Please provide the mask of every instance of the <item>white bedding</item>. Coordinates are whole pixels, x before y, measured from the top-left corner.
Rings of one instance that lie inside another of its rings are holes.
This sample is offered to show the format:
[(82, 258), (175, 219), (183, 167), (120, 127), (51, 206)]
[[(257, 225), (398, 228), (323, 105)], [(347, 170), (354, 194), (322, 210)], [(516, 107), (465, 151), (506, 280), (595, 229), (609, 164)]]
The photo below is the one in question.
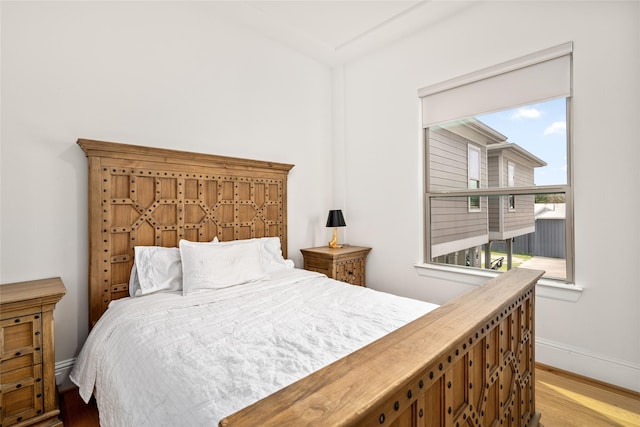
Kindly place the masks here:
[(433, 304), (395, 296), (330, 280), (321, 274), (295, 269), (272, 273), (270, 280), (182, 296), (181, 292), (163, 293), (114, 301), (93, 329), (78, 357), (70, 378), (79, 387), (82, 398), (87, 402), (95, 388), (101, 426), (216, 426), (221, 419), (352, 352), (437, 307)]

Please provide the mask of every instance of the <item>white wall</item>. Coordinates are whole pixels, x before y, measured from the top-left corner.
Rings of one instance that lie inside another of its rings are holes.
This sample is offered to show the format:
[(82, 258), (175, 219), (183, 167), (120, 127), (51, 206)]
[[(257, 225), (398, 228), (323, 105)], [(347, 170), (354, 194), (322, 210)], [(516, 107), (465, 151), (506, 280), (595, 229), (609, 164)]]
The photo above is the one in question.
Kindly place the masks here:
[(640, 2), (478, 2), (437, 25), (352, 62), (345, 67), (345, 154), (348, 169), (347, 184), (349, 243), (373, 246), (368, 259), (368, 286), (441, 303), (469, 289), (466, 285), (420, 277), (412, 265), (418, 261), (421, 244), (422, 200), (422, 155), (417, 89), (569, 41), (574, 41), (574, 105), (575, 249), (576, 283), (585, 289), (577, 303), (537, 297), (537, 361), (640, 391), (640, 282), (638, 266), (638, 242), (640, 238), (638, 211), (640, 116)]
[(2, 2), (1, 193), (1, 246), (0, 281), (6, 283), (61, 275), (68, 292), (56, 308), (56, 360), (63, 365), (77, 354), (87, 334), (87, 160), (76, 142), (79, 137), (296, 164), (289, 177), (289, 255), (301, 266), (300, 248), (323, 243), (327, 240), (323, 222), (331, 203), (332, 126), (331, 69), (219, 16), (215, 3), (83, 2)]

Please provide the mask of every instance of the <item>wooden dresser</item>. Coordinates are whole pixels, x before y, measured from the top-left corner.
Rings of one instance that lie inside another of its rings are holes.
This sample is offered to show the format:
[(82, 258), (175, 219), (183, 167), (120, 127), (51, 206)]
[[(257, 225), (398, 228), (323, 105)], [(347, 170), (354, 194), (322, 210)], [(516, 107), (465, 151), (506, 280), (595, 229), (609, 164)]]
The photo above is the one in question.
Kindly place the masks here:
[(360, 286), (366, 286), (366, 278), (365, 274), (366, 266), (366, 258), (371, 249), (367, 247), (353, 246), (345, 246), (341, 248), (329, 248), (328, 246), (304, 249), (301, 249), (304, 260), (304, 269), (324, 273), (329, 277), (337, 280)]
[(63, 426), (60, 420), (56, 392), (55, 376), (54, 325), (53, 310), (66, 291), (60, 278), (45, 279), (0, 285), (0, 427), (6, 427), (14, 425), (25, 426)]

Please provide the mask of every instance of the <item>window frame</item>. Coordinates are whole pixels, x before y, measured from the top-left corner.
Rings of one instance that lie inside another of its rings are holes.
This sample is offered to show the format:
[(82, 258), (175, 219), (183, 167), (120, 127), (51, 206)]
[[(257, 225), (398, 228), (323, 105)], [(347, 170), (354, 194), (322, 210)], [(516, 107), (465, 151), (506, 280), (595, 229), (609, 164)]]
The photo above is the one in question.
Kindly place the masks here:
[(571, 129), (572, 117), (572, 96), (566, 96), (566, 142), (567, 169), (566, 184), (538, 186), (508, 187), (509, 186), (486, 188), (481, 188), (477, 190), (463, 189), (431, 190), (429, 162), (430, 157), (429, 140), (429, 127), (422, 128), (423, 136), (422, 141), (425, 155), (423, 165), (424, 177), (423, 182), (425, 186), (423, 191), (424, 199), (423, 205), (424, 209), (424, 230), (422, 234), (423, 246), (423, 266), (436, 266), (439, 270), (442, 266), (451, 271), (458, 271), (462, 273), (482, 276), (486, 275), (485, 269), (440, 264), (432, 261), (430, 237), (431, 229), (431, 200), (436, 198), (449, 197), (463, 197), (478, 196), (496, 196), (550, 194), (564, 194), (566, 206), (565, 229), (566, 255), (565, 259), (566, 265), (566, 271), (564, 280), (557, 278), (543, 278), (553, 283), (575, 284), (574, 271), (574, 248), (573, 189), (573, 141)]

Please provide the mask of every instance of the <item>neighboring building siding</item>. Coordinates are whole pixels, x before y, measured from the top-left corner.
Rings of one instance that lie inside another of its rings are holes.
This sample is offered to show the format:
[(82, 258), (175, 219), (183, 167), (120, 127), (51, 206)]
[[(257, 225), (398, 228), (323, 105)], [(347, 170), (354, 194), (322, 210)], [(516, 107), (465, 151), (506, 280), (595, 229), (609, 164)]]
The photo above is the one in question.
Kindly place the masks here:
[(468, 212), (468, 203), (467, 198), (449, 198), (432, 200), (432, 229), (431, 244), (437, 244), (487, 234), (486, 203), (486, 198), (481, 198), (481, 212)]
[[(487, 197), (480, 198), (481, 209), (477, 212), (469, 212), (468, 205), (468, 198), (435, 198), (431, 202), (431, 231), (430, 240), (435, 256), (468, 248), (469, 238), (478, 244), (488, 241)], [(453, 189), (468, 189), (468, 148), (469, 140), (442, 128), (433, 128), (429, 130), (430, 146), (430, 182), (432, 190)], [(486, 188), (487, 176), (486, 147), (479, 144), (473, 144), (481, 150), (481, 187)], [(447, 244), (447, 252), (442, 252), (433, 246)]]
[[(468, 188), (467, 149), (467, 140), (445, 129), (438, 128), (429, 130), (430, 146), (430, 182), (432, 190), (439, 190), (455, 188), (458, 189), (464, 189)], [(486, 172), (486, 163), (483, 158), (481, 166)]]
[(535, 227), (534, 212), (534, 208), (535, 196), (531, 195), (519, 195), (515, 197), (515, 204), (516, 208), (515, 211), (509, 211), (508, 206), (508, 198), (503, 196), (503, 202), (505, 219), (504, 220), (504, 231), (506, 232)]
[[(516, 144), (505, 143), (508, 138), (474, 119), (448, 123), (443, 127), (436, 126), (429, 129), (427, 145), (428, 149), (429, 191), (441, 191), (470, 188), (471, 180), (475, 186), (479, 178), (480, 188), (507, 187), (509, 182), (509, 162), (515, 165), (512, 182), (515, 187), (534, 185), (534, 168), (545, 163)], [(432, 258), (445, 258), (439, 262), (453, 263), (464, 262), (465, 258), (479, 258), (474, 256), (474, 249), (493, 240), (503, 240), (535, 231), (534, 212), (534, 196), (517, 196), (515, 210), (509, 211), (508, 196), (479, 197), (480, 209), (469, 208), (469, 197), (430, 198), (430, 209), (429, 240)], [(469, 157), (476, 158), (476, 152), (479, 156), (480, 173), (477, 177), (477, 164), (470, 165)]]
[[(504, 232), (508, 234), (517, 230), (530, 229), (535, 227), (534, 210), (535, 197), (532, 195), (521, 195), (515, 197), (515, 211), (510, 211), (508, 207), (508, 198), (504, 196), (502, 205), (504, 210)], [(508, 168), (507, 166), (509, 161), (515, 163), (515, 186), (529, 186), (534, 184), (534, 171), (533, 167), (526, 164), (521, 157), (505, 152), (504, 155), (503, 182), (508, 183)]]
[[(515, 199), (515, 210), (509, 210), (509, 196), (492, 197), (489, 203), (490, 232), (492, 240), (502, 240), (529, 233), (535, 230), (534, 209), (536, 198), (532, 195), (517, 195)], [(495, 145), (493, 149), (489, 149), (490, 185), (497, 187), (507, 187), (509, 182), (508, 175), (508, 166), (511, 161), (515, 166), (514, 186), (518, 187), (534, 185), (534, 168), (534, 164), (528, 159), (516, 152), (512, 151), (508, 145)]]

